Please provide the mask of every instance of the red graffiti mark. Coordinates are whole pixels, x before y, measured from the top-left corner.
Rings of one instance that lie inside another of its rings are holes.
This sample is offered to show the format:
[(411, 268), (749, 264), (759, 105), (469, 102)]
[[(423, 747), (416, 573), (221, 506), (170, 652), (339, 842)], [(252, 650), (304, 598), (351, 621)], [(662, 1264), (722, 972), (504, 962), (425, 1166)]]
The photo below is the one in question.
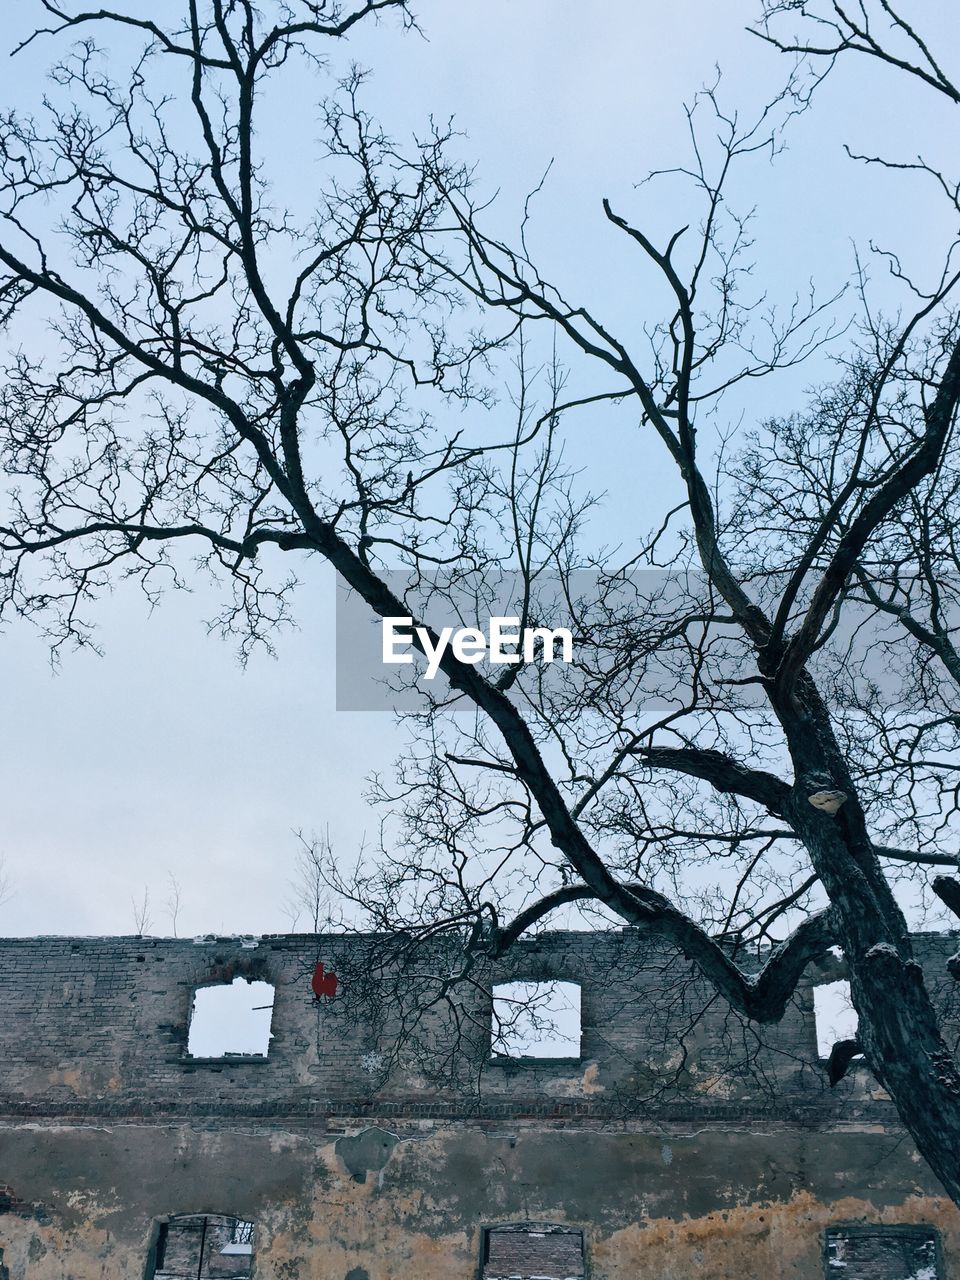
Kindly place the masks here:
[(326, 973), (323, 962), (317, 962), (311, 981), (311, 986), (316, 998), (331, 997), (336, 995), (338, 979), (334, 972)]

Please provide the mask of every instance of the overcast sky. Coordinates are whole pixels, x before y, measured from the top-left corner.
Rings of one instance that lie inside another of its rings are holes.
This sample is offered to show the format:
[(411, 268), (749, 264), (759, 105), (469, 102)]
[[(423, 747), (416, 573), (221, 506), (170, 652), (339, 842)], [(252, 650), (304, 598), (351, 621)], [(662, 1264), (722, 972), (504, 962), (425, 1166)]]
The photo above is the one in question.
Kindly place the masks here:
[[(136, 591), (119, 589), (99, 612), (102, 656), (68, 653), (54, 674), (42, 642), (26, 624), (11, 622), (1, 638), (0, 844), (16, 893), (0, 911), (0, 928), (12, 934), (131, 932), (131, 899), (150, 889), (154, 933), (169, 933), (168, 875), (182, 885), (181, 933), (277, 931), (289, 927), (283, 906), (297, 845), (292, 831), (329, 829), (335, 847), (349, 857), (378, 820), (363, 801), (365, 775), (387, 766), (402, 742), (385, 713), (335, 713), (332, 624), (334, 585), (329, 572), (314, 566), (300, 600), (299, 631), (278, 638), (278, 660), (256, 654), (244, 671), (230, 645), (207, 635), (203, 623), (217, 605), (203, 590), (170, 599), (152, 615)], [(639, 323), (640, 266), (602, 217), (601, 197), (667, 231), (690, 219), (676, 188), (634, 190), (648, 170), (675, 164), (686, 139), (682, 104), (721, 67), (725, 100), (749, 115), (783, 79), (784, 61), (744, 31), (759, 6), (752, 0), (619, 0), (591, 6), (561, 0), (428, 0), (417, 6), (425, 37), (401, 33), (394, 21), (361, 32), (340, 59), (354, 57), (372, 69), (367, 102), (400, 141), (425, 129), (427, 117), (457, 116), (461, 154), (475, 158), (482, 190), (501, 189), (505, 227), (552, 159), (551, 179), (537, 204), (532, 241), (549, 274), (622, 327)], [(850, 164), (842, 148), (912, 155), (936, 105), (887, 71), (851, 60), (790, 134), (789, 153), (772, 166), (755, 165), (745, 203), (757, 203), (757, 268), (772, 295), (787, 298), (815, 276), (827, 294), (850, 276), (855, 242), (865, 251), (870, 236), (899, 249), (917, 267), (942, 234), (936, 204), (882, 172)], [(595, 468), (590, 485), (610, 491), (603, 526), (612, 538), (645, 493), (665, 481), (655, 452), (627, 472), (598, 426), (575, 445)], [(28, 108), (40, 90), (39, 72), (52, 50), (48, 41), (7, 65), (0, 101)], [(806, 371), (759, 390), (748, 409), (755, 415), (787, 407), (812, 375)], [(293, 78), (275, 119), (296, 119), (313, 88)], [(19, 0), (1, 38), (12, 46), (35, 5)], [(286, 164), (297, 165), (304, 133), (285, 127)], [(949, 6), (922, 3), (915, 10), (933, 20)]]

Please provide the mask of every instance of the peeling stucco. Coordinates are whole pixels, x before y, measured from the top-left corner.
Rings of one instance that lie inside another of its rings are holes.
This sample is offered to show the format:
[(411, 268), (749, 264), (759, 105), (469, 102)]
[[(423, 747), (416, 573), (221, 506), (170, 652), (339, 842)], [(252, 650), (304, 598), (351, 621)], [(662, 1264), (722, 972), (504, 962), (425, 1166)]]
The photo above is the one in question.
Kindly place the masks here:
[(352, 1137), (341, 1137), (335, 1144), (335, 1151), (346, 1169), (356, 1182), (364, 1182), (368, 1173), (372, 1171), (379, 1173), (383, 1170), (399, 1140), (396, 1135), (375, 1127), (371, 1127)]

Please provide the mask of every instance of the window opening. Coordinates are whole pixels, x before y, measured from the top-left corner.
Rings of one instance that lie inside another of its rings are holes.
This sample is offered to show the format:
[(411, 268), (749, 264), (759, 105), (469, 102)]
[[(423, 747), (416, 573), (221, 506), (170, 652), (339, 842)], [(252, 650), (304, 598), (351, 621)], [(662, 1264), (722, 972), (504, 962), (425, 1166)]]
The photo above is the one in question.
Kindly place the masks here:
[(237, 978), (228, 984), (199, 987), (195, 992), (188, 1035), (187, 1052), (191, 1057), (216, 1058), (237, 1055), (264, 1057), (268, 1055), (275, 988), (268, 983)]
[(943, 1275), (937, 1233), (933, 1228), (913, 1225), (895, 1226), (858, 1226), (828, 1229), (826, 1235), (825, 1274), (828, 1280), (877, 1280), (941, 1280)]
[(494, 986), (493, 991), (493, 1005), (491, 1051), (493, 1055), (515, 1058), (581, 1058), (581, 992), (579, 984), (559, 981), (545, 982), (520, 981)]
[(858, 1031), (858, 1017), (851, 1000), (849, 981), (841, 980), (815, 986), (813, 992), (818, 1054), (823, 1059), (829, 1058), (833, 1046), (839, 1041), (855, 1039)]
[(483, 1280), (577, 1280), (585, 1275), (582, 1232), (561, 1225), (545, 1223), (519, 1223), (485, 1228), (483, 1242)]
[(231, 1216), (211, 1215), (178, 1215), (161, 1224), (158, 1235), (155, 1264), (150, 1280), (245, 1280), (252, 1275), (254, 1225), (252, 1221)]

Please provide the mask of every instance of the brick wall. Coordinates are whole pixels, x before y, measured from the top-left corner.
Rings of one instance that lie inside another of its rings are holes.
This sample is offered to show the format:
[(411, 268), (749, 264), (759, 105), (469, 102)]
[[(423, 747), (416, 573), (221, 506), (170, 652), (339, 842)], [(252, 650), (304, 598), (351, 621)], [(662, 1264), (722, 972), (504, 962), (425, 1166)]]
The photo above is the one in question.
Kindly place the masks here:
[[(864, 1068), (830, 1091), (816, 1055), (811, 982), (835, 976), (828, 965), (802, 985), (781, 1024), (767, 1029), (746, 1025), (697, 978), (692, 968), (628, 930), (604, 934), (552, 933), (519, 945), (499, 968), (475, 973), (451, 1006), (442, 1002), (418, 1022), (415, 1016), (423, 985), (443, 976), (450, 958), (440, 951), (418, 954), (371, 976), (358, 958), (383, 951), (377, 941), (290, 934), (251, 939), (38, 938), (0, 941), (0, 1113), (8, 1115), (170, 1115), (460, 1114), (604, 1117), (642, 1113), (670, 1118), (759, 1115), (882, 1116), (889, 1110)], [(583, 1053), (578, 1063), (490, 1062), (488, 991), (494, 982), (552, 978), (581, 984)], [(268, 981), (276, 987), (270, 1053), (266, 1059), (192, 1061), (185, 1052), (193, 995), (198, 986), (239, 977)], [(939, 982), (956, 939), (925, 934), (915, 944), (932, 980)], [(309, 985), (318, 958), (342, 976), (335, 999), (317, 1002)], [(953, 991), (949, 980), (941, 984), (944, 999)]]

